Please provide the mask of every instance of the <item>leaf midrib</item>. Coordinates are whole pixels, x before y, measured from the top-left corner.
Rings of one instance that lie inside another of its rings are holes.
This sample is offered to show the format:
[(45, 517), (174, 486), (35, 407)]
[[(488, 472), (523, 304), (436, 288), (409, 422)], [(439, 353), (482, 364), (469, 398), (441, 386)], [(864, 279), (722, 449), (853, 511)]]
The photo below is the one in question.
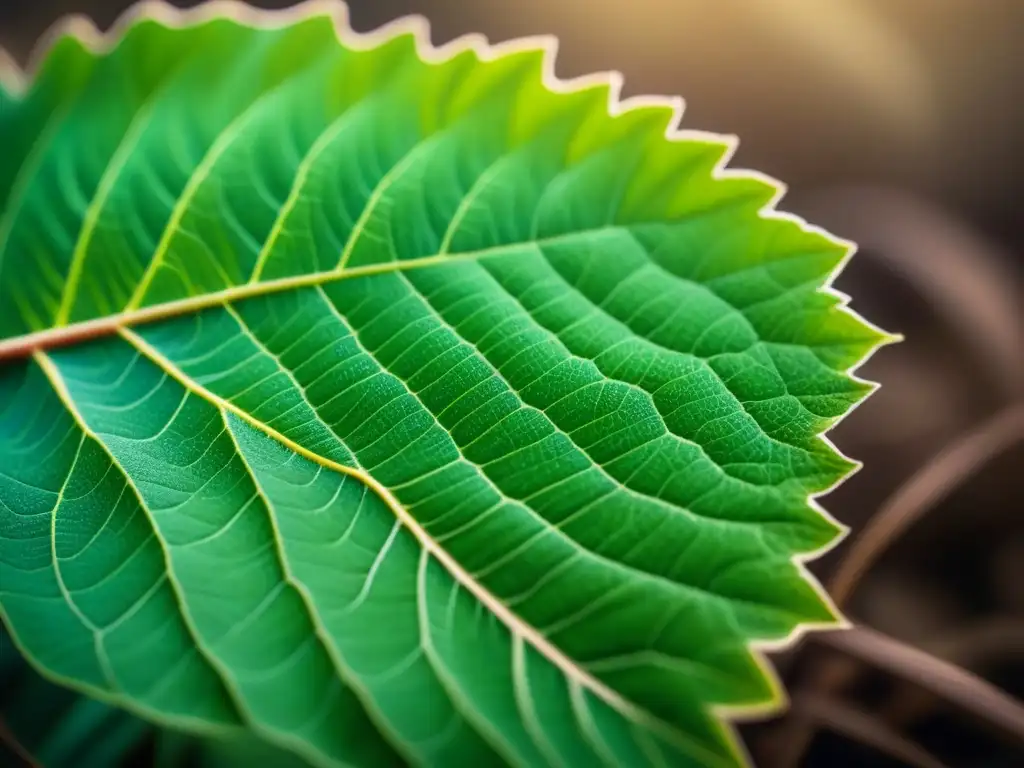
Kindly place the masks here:
[(0, 340), (0, 361), (31, 356), (33, 351), (42, 351), (115, 334), (122, 329), (146, 323), (183, 316), (205, 309), (244, 299), (326, 284), (347, 279), (411, 270), (514, 253), (522, 249), (544, 246), (628, 228), (622, 225), (611, 224), (598, 227), (456, 253), (440, 252), (416, 258), (297, 275), (255, 283), (246, 283), (200, 295), (135, 309), (127, 309), (118, 313)]

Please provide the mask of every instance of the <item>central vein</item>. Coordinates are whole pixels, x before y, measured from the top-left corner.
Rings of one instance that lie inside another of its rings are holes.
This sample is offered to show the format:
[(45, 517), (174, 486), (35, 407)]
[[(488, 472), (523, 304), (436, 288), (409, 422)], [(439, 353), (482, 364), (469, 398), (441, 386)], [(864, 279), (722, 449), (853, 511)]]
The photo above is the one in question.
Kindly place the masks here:
[(606, 232), (622, 229), (618, 224), (599, 227), (456, 253), (437, 253), (417, 258), (384, 262), (242, 284), (221, 290), (154, 305), (125, 310), (115, 314), (0, 340), (0, 365), (6, 360), (28, 357), (35, 351), (65, 346), (115, 334), (121, 329), (159, 320), (182, 316), (208, 308), (248, 298), (320, 285), (347, 279), (430, 267), (464, 261), (475, 261), (489, 257), (498, 257), (557, 243), (580, 239)]
[(377, 274), (423, 268), (461, 261), (474, 260), (492, 255), (496, 256), (534, 246), (538, 243), (517, 243), (450, 255), (438, 254), (418, 258), (287, 277), (255, 283), (249, 283), (165, 303), (128, 310), (115, 314), (0, 340), (0, 363), (6, 360), (30, 356), (34, 351), (69, 345), (100, 337), (112, 335), (120, 329), (168, 318), (182, 316), (208, 308), (248, 298)]

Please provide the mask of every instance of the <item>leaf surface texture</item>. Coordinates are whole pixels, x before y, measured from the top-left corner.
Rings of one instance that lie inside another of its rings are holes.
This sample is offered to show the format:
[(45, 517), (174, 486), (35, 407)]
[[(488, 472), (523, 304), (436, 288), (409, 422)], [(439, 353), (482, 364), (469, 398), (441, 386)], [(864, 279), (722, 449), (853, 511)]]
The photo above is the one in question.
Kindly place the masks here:
[(174, 727), (215, 732), (243, 727), (317, 765), (731, 766), (744, 760), (719, 710), (778, 704), (777, 683), (750, 644), (785, 640), (800, 628), (836, 619), (798, 562), (836, 539), (839, 528), (810, 502), (854, 467), (819, 436), (871, 390), (848, 372), (885, 339), (826, 288), (848, 247), (795, 219), (770, 212), (778, 187), (756, 175), (719, 172), (729, 143), (708, 135), (672, 135), (676, 114), (670, 103), (611, 112), (608, 80), (551, 89), (543, 49), (458, 47), (430, 53), (406, 27), (360, 39), (317, 13), (266, 26), (193, 16), (172, 25), (142, 16), (97, 50), (72, 33), (58, 37), (25, 90), (3, 90), (0, 174), (0, 608), (22, 652), (50, 677)]

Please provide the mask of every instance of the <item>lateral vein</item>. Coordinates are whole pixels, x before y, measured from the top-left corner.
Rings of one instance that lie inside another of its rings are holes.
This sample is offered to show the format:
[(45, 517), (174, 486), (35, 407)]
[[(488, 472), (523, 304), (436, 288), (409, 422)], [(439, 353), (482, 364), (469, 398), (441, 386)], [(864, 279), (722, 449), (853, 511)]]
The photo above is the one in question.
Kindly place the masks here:
[(468, 573), (419, 523), (389, 489), (364, 470), (349, 467), (326, 458), (302, 446), (232, 403), (194, 381), (158, 350), (130, 328), (120, 328), (116, 331), (143, 355), (188, 390), (224, 411), (228, 411), (302, 457), (327, 469), (355, 478), (368, 487), (386, 504), (401, 524), (409, 530), (427, 555), (434, 557), (451, 575), (501, 622), (512, 635), (520, 637), (564, 674), (572, 686), (588, 691), (630, 719), (653, 729), (692, 753), (699, 751), (702, 758), (713, 760), (714, 756), (706, 752), (676, 729), (625, 699), (615, 691), (576, 664), (534, 627), (526, 623), (501, 601)]

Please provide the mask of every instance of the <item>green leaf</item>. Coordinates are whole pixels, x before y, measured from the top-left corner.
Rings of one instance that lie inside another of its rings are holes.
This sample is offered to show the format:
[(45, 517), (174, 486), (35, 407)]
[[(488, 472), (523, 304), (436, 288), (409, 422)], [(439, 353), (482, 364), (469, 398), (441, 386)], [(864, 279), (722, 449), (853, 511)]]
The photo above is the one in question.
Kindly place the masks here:
[(620, 101), (613, 77), (556, 82), (544, 39), (490, 47), (471, 37), (434, 50), (418, 20), (359, 37), (325, 5), (283, 16), (221, 3), (187, 13), (149, 4), (105, 37), (77, 23), (57, 35), (27, 83), (2, 98), (0, 175), (0, 609), (21, 651), (48, 677), (170, 727), (225, 734), (242, 728), (317, 765), (735, 765), (745, 761), (725, 716), (779, 707), (782, 691), (758, 650), (837, 617), (800, 562), (833, 543), (841, 529), (812, 502), (855, 467), (820, 436), (872, 388), (849, 372), (887, 337), (852, 314), (829, 285), (850, 246), (773, 208), (780, 186), (756, 174), (723, 170), (731, 141), (675, 128), (681, 106), (669, 100)]
[[(50, 768), (111, 768), (115, 766), (136, 765), (146, 751), (145, 742), (152, 741), (152, 768), (294, 768), (305, 764), (296, 755), (275, 748), (243, 731), (216, 737), (199, 738), (176, 730), (156, 731), (154, 727), (117, 708), (53, 685), (31, 670), (14, 650), (6, 633), (0, 628), (0, 725), (7, 730), (7, 738), (0, 738), (0, 763), (6, 757), (5, 765), (20, 765), (25, 761), (17, 750), (18, 745), (40, 765)], [(12, 737), (16, 743), (4, 743)]]
[[(9, 637), (0, 627), (0, 723), (27, 752), (41, 765), (51, 768), (109, 768), (120, 764), (126, 756), (139, 745), (149, 728), (147, 724), (114, 707), (79, 696), (68, 690), (56, 687), (36, 674), (13, 651)], [(16, 750), (3, 765), (22, 765)], [(5, 739), (0, 739), (0, 762), (4, 756)]]

